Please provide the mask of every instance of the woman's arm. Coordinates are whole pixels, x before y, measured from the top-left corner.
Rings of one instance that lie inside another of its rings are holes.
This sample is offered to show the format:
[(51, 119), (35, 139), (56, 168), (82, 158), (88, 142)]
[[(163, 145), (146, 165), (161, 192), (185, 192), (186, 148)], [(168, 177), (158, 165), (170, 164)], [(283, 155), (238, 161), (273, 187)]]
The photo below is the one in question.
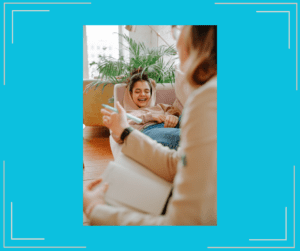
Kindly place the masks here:
[(179, 154), (176, 150), (172, 150), (167, 147), (161, 145), (154, 140), (142, 133), (137, 130), (133, 130), (126, 138), (122, 148), (122, 152), (129, 157), (140, 163), (159, 176), (172, 183), (176, 173), (176, 169), (179, 158), (180, 160)]

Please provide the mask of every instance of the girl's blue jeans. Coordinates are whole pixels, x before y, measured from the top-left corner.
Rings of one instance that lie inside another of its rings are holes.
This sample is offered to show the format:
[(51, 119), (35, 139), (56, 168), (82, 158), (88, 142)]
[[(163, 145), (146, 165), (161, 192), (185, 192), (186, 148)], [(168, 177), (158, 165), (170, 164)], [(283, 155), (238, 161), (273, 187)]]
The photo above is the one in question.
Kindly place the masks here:
[(179, 121), (175, 128), (164, 128), (164, 123), (156, 124), (148, 127), (142, 130), (143, 133), (159, 143), (165, 146), (167, 146), (171, 149), (173, 149), (177, 150), (178, 146), (179, 146), (180, 136), (180, 128), (179, 130), (181, 116), (180, 115), (179, 120)]

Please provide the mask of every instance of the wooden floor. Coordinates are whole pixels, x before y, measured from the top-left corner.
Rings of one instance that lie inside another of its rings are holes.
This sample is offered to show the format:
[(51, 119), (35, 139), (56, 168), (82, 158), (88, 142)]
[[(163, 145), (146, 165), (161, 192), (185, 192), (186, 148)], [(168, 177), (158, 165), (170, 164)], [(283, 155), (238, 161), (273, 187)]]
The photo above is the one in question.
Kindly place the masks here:
[[(84, 164), (85, 167), (83, 171), (83, 185), (91, 181), (99, 178), (104, 171), (109, 162), (113, 160), (113, 156), (110, 147), (109, 140), (108, 136), (109, 136), (108, 132), (103, 130), (103, 128), (94, 126), (87, 126), (84, 130), (83, 148), (83, 152)], [(88, 221), (84, 215), (84, 225), (88, 225)]]

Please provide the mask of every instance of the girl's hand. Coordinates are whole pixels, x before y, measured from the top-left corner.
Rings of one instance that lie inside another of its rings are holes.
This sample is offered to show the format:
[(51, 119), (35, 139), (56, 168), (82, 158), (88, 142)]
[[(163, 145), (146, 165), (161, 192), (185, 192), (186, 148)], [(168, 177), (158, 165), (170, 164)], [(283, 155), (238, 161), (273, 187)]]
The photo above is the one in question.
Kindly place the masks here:
[(101, 109), (101, 113), (104, 115), (103, 118), (104, 125), (110, 129), (114, 135), (114, 139), (116, 138), (120, 138), (121, 135), (125, 128), (129, 127), (129, 124), (126, 117), (126, 112), (119, 102), (117, 102), (117, 108), (119, 113), (113, 112), (106, 109)]
[(157, 121), (159, 123), (163, 123), (165, 121), (166, 117), (165, 115), (152, 115), (154, 121)]
[(170, 128), (174, 128), (177, 124), (179, 119), (177, 119), (179, 118), (173, 115), (167, 115), (165, 121), (164, 127), (167, 128), (167, 127)]
[(103, 205), (105, 204), (104, 195), (108, 188), (108, 183), (104, 183), (104, 184), (97, 187), (96, 186), (100, 184), (102, 182), (102, 178), (99, 179), (91, 182), (86, 185), (83, 190), (83, 210), (87, 216), (89, 216), (95, 206), (101, 204), (99, 205)]

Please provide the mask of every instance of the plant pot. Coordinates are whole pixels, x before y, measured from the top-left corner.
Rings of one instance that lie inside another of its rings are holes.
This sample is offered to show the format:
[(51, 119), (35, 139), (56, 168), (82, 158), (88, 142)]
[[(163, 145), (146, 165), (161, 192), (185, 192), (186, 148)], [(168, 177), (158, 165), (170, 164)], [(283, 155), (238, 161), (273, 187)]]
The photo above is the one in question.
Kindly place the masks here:
[[(111, 99), (113, 95), (114, 88), (114, 84), (108, 84), (104, 89), (102, 92), (102, 88), (101, 84), (96, 90), (91, 90), (86, 93), (83, 94), (83, 123), (87, 126), (104, 126), (102, 118), (102, 115), (100, 111), (102, 107), (102, 104), (112, 105), (109, 103), (109, 99)], [(86, 85), (93, 82), (93, 80), (86, 80), (84, 81), (83, 82), (83, 90), (85, 89)]]

